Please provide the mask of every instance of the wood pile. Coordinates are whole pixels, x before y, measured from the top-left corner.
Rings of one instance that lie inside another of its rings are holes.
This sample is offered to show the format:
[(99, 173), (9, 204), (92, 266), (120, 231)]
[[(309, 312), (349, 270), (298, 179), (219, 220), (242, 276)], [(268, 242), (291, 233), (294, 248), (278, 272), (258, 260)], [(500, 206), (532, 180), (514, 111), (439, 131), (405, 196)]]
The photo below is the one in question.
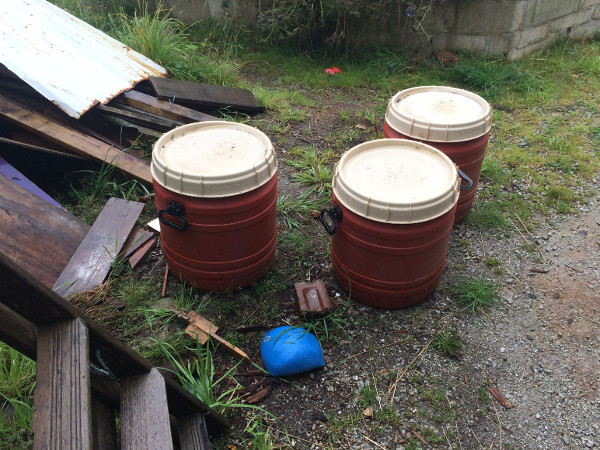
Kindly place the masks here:
[[(111, 164), (129, 178), (137, 180), (151, 189), (152, 183), (148, 153), (140, 149), (139, 142), (151, 142), (165, 132), (187, 123), (221, 120), (209, 114), (219, 108), (248, 112), (259, 112), (264, 110), (250, 91), (243, 89), (193, 83), (153, 77), (118, 95), (105, 105), (97, 104), (79, 119), (72, 118), (7, 70), (0, 70), (0, 158), (4, 151), (17, 152), (27, 163), (33, 165), (41, 154), (50, 154), (59, 158), (82, 159)], [(55, 202), (41, 194), (39, 188), (2, 159), (0, 169), (0, 232), (3, 236), (0, 245), (0, 251), (44, 284), (66, 297), (74, 293), (93, 288), (104, 281), (116, 256), (129, 258), (132, 265), (140, 262), (157, 244), (152, 233), (134, 226), (144, 204), (116, 199), (109, 200), (99, 218), (91, 227), (65, 211)]]

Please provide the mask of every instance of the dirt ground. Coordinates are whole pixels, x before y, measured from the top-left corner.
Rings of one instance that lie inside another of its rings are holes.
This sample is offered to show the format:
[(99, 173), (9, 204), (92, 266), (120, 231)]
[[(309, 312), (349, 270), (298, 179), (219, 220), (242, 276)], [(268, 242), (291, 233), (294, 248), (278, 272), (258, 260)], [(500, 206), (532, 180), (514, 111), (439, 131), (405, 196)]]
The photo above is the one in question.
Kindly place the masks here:
[[(599, 351), (600, 321), (599, 301), (600, 273), (600, 195), (595, 197), (574, 215), (537, 217), (539, 225), (532, 233), (516, 222), (511, 229), (488, 233), (465, 223), (456, 224), (451, 234), (445, 270), (433, 295), (414, 307), (396, 310), (375, 309), (350, 299), (337, 285), (325, 249), (330, 240), (317, 222), (304, 216), (300, 230), (312, 243), (312, 266), (298, 266), (286, 289), (270, 298), (283, 311), (274, 326), (301, 323), (303, 319), (295, 312), (295, 282), (323, 280), (331, 297), (345, 303), (343, 332), (336, 331), (337, 339), (322, 343), (326, 368), (281, 379), (256, 374), (251, 366), (240, 366), (238, 379), (247, 389), (247, 396), (269, 387), (271, 393), (256, 405), (278, 417), (280, 422), (268, 419), (273, 441), (287, 449), (282, 432), (285, 426), (292, 448), (313, 449), (518, 448), (571, 449), (600, 447)], [(357, 124), (366, 125), (368, 130), (347, 148), (364, 141), (374, 126), (379, 134), (383, 123), (341, 122), (339, 109), (356, 110), (374, 106), (360, 98), (338, 101), (334, 91), (327, 108), (313, 108), (309, 119), (288, 129), (284, 143), (279, 136), (271, 136), (279, 159), (279, 194), (298, 195), (303, 188), (292, 180), (293, 169), (286, 165), (287, 149), (293, 146), (314, 144), (318, 148), (325, 148), (331, 131), (353, 131)], [(498, 303), (481, 312), (459, 311), (448, 289), (459, 280), (486, 278), (498, 286)], [(439, 332), (456, 333), (462, 344), (462, 354), (450, 358), (430, 345)], [(245, 333), (244, 350), (259, 363), (262, 332)], [(273, 269), (297, 266), (296, 255), (279, 243)], [(243, 441), (233, 433), (219, 439), (220, 445), (243, 448)], [(266, 114), (253, 117), (249, 123), (266, 132), (271, 118)], [(500, 262), (499, 270), (494, 270), (485, 263), (491, 256)], [(243, 425), (243, 412), (232, 421), (237, 429)], [(162, 267), (151, 259), (152, 268), (161, 274)], [(494, 151), (493, 129), (488, 151)], [(237, 317), (237, 325), (244, 324), (244, 317)], [(486, 179), (480, 180), (480, 189), (485, 188)], [(224, 371), (230, 362), (220, 361)], [(595, 189), (596, 179), (586, 189)], [(229, 324), (219, 323), (224, 331)]]
[[(294, 447), (301, 448), (552, 448), (600, 448), (600, 400), (598, 396), (600, 316), (599, 303), (600, 197), (596, 196), (575, 215), (538, 217), (539, 228), (529, 233), (517, 222), (511, 230), (492, 234), (462, 223), (453, 228), (445, 270), (437, 289), (428, 299), (413, 308), (381, 311), (350, 300), (345, 318), (348, 322), (346, 338), (324, 344), (326, 368), (319, 371), (288, 378), (288, 382), (262, 380), (263, 385), (271, 385), (274, 391), (259, 405), (278, 416), (287, 428)], [(487, 277), (499, 287), (498, 304), (474, 316), (467, 312), (457, 313), (452, 299), (446, 296), (444, 288), (463, 278)], [(337, 110), (351, 108), (352, 100), (347, 103), (331, 103), (328, 109), (312, 112), (312, 117), (293, 136), (302, 136), (301, 142), (286, 145), (326, 145), (322, 138), (331, 129), (356, 126), (339, 122)], [(429, 346), (434, 335), (441, 331), (456, 331), (464, 349), (459, 358), (450, 358)], [(331, 274), (330, 261), (315, 261), (323, 269), (311, 275), (326, 281), (331, 297), (345, 298)], [(279, 152), (281, 173), (280, 193), (296, 189), (285, 169), (285, 154)], [(308, 222), (307, 231), (322, 246), (324, 240), (317, 224)], [(485, 262), (489, 256), (500, 260), (503, 273), (495, 274)], [(504, 406), (490, 392), (493, 387), (504, 397)], [(368, 392), (374, 393), (373, 402), (364, 401)], [(522, 248), (534, 244), (537, 251), (527, 251)], [(493, 133), (488, 151), (493, 151)], [(594, 189), (595, 179), (588, 188)]]

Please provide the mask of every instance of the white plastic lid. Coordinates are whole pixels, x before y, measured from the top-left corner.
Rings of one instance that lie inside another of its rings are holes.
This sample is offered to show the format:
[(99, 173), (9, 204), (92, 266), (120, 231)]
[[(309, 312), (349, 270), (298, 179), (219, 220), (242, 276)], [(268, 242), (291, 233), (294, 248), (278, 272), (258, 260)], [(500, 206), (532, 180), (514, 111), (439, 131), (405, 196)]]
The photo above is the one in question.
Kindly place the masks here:
[(277, 160), (270, 140), (264, 133), (250, 126), (233, 122), (215, 121), (188, 124), (174, 129), (162, 135), (155, 144), (152, 154), (151, 172), (155, 181), (170, 191), (193, 197), (227, 197), (248, 192), (268, 182), (277, 170)]
[(459, 142), (474, 139), (487, 133), (491, 127), (491, 109), (486, 100), (471, 92), (457, 88), (438, 86), (424, 86), (403, 90), (391, 98), (387, 109), (385, 118), (388, 125), (400, 133), (412, 138), (435, 142)]
[(423, 222), (439, 217), (449, 211), (459, 199), (460, 181), (456, 167), (449, 157), (430, 145), (403, 139), (381, 139), (363, 143), (347, 151), (336, 165), (333, 181), (333, 191), (338, 200), (347, 208), (358, 215), (376, 221), (397, 224), (407, 224)]

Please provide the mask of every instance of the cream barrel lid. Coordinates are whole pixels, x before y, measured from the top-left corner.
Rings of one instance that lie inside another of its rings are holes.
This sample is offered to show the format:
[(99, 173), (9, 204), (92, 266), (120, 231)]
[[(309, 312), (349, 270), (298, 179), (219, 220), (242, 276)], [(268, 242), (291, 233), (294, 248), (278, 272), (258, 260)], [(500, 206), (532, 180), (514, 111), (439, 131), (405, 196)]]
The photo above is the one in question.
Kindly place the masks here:
[(399, 92), (391, 98), (386, 113), (386, 121), (389, 126), (400, 133), (412, 138), (435, 142), (456, 142), (465, 141), (477, 138), (487, 133), (491, 127), (491, 109), (486, 100), (474, 93), (457, 88), (438, 86), (423, 86), (407, 89)]
[(154, 180), (168, 190), (184, 195), (196, 197), (223, 197), (246, 193), (268, 182), (276, 172), (277, 160), (271, 141), (264, 133), (250, 126), (234, 122), (216, 121), (209, 121), (183, 125), (164, 134), (158, 139), (153, 148), (151, 170)]
[(333, 191), (338, 200), (347, 208), (358, 215), (375, 221), (396, 224), (407, 224), (423, 222), (436, 218), (451, 210), (458, 199), (460, 188), (460, 179), (455, 165), (446, 155), (429, 145), (405, 139), (381, 139), (363, 143), (347, 151), (336, 165), (333, 181)]

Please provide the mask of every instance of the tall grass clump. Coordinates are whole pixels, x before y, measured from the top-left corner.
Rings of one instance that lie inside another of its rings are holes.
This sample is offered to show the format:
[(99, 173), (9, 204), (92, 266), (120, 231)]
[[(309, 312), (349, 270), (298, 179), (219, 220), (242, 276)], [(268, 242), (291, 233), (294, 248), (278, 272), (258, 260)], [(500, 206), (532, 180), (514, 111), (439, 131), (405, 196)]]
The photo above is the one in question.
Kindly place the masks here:
[(465, 88), (480, 91), (490, 100), (495, 100), (505, 94), (507, 90), (512, 92), (521, 94), (538, 91), (542, 88), (542, 80), (540, 76), (530, 70), (523, 70), (517, 62), (468, 60), (469, 61), (462, 61), (445, 69), (444, 73), (448, 81), (459, 84)]
[(132, 17), (123, 13), (112, 16), (110, 31), (114, 38), (163, 66), (178, 76), (190, 65), (190, 54), (194, 53), (194, 45), (188, 40), (187, 27), (181, 22), (169, 16), (169, 12), (163, 9), (159, 9), (153, 13), (148, 11), (146, 6), (145, 10), (135, 12)]
[(0, 341), (0, 448), (25, 448), (31, 446), (32, 441), (33, 393), (35, 385), (35, 362)]

